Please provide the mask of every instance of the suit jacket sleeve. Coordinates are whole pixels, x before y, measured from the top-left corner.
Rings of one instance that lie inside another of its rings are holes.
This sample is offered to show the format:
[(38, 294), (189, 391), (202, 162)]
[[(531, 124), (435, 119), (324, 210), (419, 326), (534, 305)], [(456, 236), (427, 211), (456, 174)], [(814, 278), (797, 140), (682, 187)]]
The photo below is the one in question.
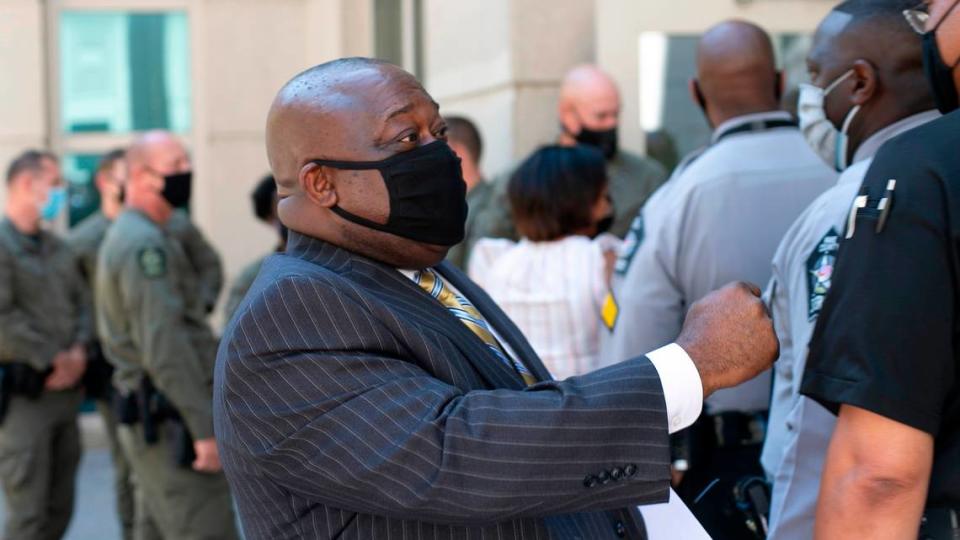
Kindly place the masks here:
[[(229, 419), (233, 436), (221, 444), (238, 444), (236, 451), (250, 454), (262, 473), (296, 496), (349, 510), (387, 516), (455, 524), (481, 524), (516, 518), (615, 508), (667, 500), (669, 448), (664, 399), (655, 367), (645, 358), (633, 359), (581, 377), (541, 383), (525, 390), (462, 390), (435, 377), (417, 362), (405, 357), (408, 343), (424, 338), (424, 329), (411, 326), (395, 328), (378, 319), (360, 296), (343, 292), (343, 288), (315, 279), (288, 277), (272, 283), (255, 296), (233, 323), (233, 339), (224, 344), (220, 403)], [(585, 480), (605, 472), (618, 477), (588, 488)], [(444, 358), (420, 359), (420, 364), (443, 364)]]

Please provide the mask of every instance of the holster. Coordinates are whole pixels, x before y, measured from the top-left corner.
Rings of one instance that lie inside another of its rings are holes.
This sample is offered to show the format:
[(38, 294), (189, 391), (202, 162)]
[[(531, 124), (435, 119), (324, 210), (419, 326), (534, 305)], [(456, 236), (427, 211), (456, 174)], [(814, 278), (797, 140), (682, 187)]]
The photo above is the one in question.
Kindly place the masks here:
[(114, 370), (113, 366), (106, 360), (99, 342), (92, 342), (87, 349), (87, 366), (83, 376), (82, 383), (86, 390), (86, 395), (94, 400), (103, 401), (110, 401), (114, 392), (111, 381)]
[(138, 390), (132, 394), (122, 395), (118, 392), (113, 399), (114, 410), (120, 423), (128, 425), (141, 424), (145, 443), (151, 445), (158, 443), (161, 428), (168, 442), (172, 461), (177, 467), (190, 468), (196, 457), (193, 448), (194, 441), (182, 417), (165, 396), (154, 387), (149, 377), (144, 377)]
[(921, 540), (960, 540), (960, 511), (946, 508), (933, 508), (925, 510), (921, 523), (920, 531), (918, 537)]
[(14, 395), (20, 395), (30, 399), (37, 399), (44, 390), (46, 378), (52, 370), (38, 371), (28, 364), (19, 362), (0, 363), (0, 423), (1, 425), (8, 411), (10, 402)]

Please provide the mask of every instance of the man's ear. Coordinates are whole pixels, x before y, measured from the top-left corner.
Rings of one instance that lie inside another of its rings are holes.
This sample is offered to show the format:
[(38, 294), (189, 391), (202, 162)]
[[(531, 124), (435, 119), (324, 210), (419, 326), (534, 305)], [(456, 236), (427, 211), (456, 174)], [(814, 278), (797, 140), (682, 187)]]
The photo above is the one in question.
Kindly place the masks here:
[(568, 134), (572, 136), (576, 136), (582, 128), (580, 120), (576, 114), (574, 105), (568, 101), (559, 105), (559, 119), (561, 124), (561, 128)]
[(333, 173), (334, 169), (313, 163), (309, 163), (300, 169), (298, 180), (300, 188), (303, 192), (311, 201), (319, 206), (326, 208), (331, 208), (337, 205), (338, 199), (333, 180)]
[(854, 62), (852, 67), (855, 86), (850, 98), (850, 102), (854, 105), (862, 105), (869, 101), (874, 95), (877, 89), (878, 81), (877, 70), (870, 62), (861, 59)]

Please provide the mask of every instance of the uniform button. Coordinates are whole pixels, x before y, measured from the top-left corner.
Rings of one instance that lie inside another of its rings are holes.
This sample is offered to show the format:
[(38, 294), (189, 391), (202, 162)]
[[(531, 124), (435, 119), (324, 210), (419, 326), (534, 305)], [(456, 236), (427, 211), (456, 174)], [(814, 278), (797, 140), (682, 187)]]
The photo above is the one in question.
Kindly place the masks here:
[(611, 476), (609, 472), (607, 471), (602, 471), (597, 477), (598, 481), (603, 485), (605, 485), (611, 482)]
[(587, 475), (584, 479), (583, 484), (586, 488), (590, 488), (594, 487), (599, 484), (598, 478), (594, 475)]
[(617, 520), (614, 526), (614, 531), (616, 535), (620, 538), (624, 538), (626, 535), (626, 529), (622, 521)]
[(624, 477), (624, 472), (622, 468), (618, 467), (614, 467), (610, 472), (611, 477), (614, 481), (618, 481)]
[(637, 466), (634, 464), (628, 464), (624, 469), (624, 473), (625, 473), (627, 477), (631, 477), (635, 475), (637, 472)]

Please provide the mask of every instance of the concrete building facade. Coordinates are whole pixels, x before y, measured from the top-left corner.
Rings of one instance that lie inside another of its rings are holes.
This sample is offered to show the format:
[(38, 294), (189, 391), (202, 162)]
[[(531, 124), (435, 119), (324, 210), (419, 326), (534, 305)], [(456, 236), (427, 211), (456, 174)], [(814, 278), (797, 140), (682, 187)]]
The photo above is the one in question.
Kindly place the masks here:
[[(621, 146), (643, 152), (643, 129), (676, 127), (681, 149), (694, 145), (704, 128), (697, 111), (679, 90), (692, 73), (690, 50), (696, 35), (715, 22), (732, 17), (752, 20), (784, 37), (785, 54), (794, 55), (826, 11), (836, 3), (826, 0), (499, 0), (59, 0), (0, 0), (0, 165), (27, 147), (48, 147), (63, 155), (80, 205), (89, 189), (89, 167), (99, 154), (130, 141), (141, 126), (169, 126), (180, 131), (195, 159), (196, 181), (192, 215), (223, 256), (229, 278), (272, 246), (274, 232), (252, 220), (248, 192), (267, 168), (262, 131), (267, 110), (278, 87), (301, 69), (341, 56), (377, 56), (399, 63), (419, 76), (446, 113), (461, 113), (476, 120), (485, 138), (484, 168), (490, 177), (557, 135), (556, 100), (563, 72), (579, 63), (597, 61), (618, 79), (623, 99)], [(100, 108), (121, 102), (124, 110), (105, 121), (83, 119), (84, 99), (100, 97)], [(165, 91), (151, 98), (150, 76), (162, 70)], [(128, 44), (120, 60), (102, 58), (117, 52), (106, 35)], [(96, 89), (115, 89), (120, 97), (106, 99)], [(94, 14), (104, 30), (91, 26)], [(158, 107), (166, 112), (157, 120)]]

